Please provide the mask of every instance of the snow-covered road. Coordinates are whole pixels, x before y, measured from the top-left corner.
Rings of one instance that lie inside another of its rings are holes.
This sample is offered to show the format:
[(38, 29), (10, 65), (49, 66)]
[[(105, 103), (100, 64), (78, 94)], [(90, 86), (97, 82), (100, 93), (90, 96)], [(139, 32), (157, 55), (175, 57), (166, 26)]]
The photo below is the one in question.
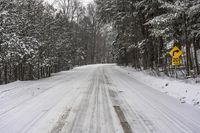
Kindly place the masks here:
[(0, 86), (0, 133), (200, 133), (200, 110), (197, 109), (187, 104), (181, 104), (178, 100), (160, 92), (157, 90), (146, 85), (141, 81), (130, 75), (128, 71), (124, 69), (111, 64), (112, 65), (95, 65), (79, 67), (69, 71), (56, 74), (49, 78), (36, 81), (16, 82), (6, 85)]

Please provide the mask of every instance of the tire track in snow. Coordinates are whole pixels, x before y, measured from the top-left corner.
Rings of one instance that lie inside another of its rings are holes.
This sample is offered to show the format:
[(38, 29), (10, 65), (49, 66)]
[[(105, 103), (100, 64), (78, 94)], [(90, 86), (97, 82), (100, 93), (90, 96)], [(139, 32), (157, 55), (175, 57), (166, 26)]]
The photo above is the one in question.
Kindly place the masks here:
[(59, 118), (55, 126), (51, 129), (50, 133), (58, 133), (62, 132), (62, 130), (65, 125), (67, 121), (68, 115), (69, 117), (71, 110), (72, 112), (72, 108), (77, 101), (78, 101), (78, 97), (80, 96), (81, 92), (79, 91), (80, 92), (75, 95), (73, 93), (73, 99), (72, 97), (70, 101), (74, 101), (72, 102), (74, 103), (70, 104), (70, 108), (66, 107), (66, 108)]
[[(125, 95), (118, 95), (120, 101), (118, 101), (122, 103), (121, 104), (123, 103), (123, 107), (122, 105), (124, 111), (127, 112), (127, 116), (129, 117), (126, 117), (132, 119), (130, 120), (137, 123), (134, 124), (139, 124), (139, 128), (143, 130), (142, 132), (148, 133), (152, 133), (156, 132), (156, 128), (155, 128), (153, 123), (149, 120), (148, 119), (144, 114), (140, 114), (140, 112), (139, 112), (132, 108), (132, 107), (128, 102), (126, 99)], [(119, 81), (117, 82), (123, 83), (123, 86), (127, 88), (130, 88), (128, 87), (127, 87), (127, 83), (122, 79), (121, 78), (117, 80)], [(117, 92), (120, 92), (120, 90), (118, 90), (115, 88)], [(133, 129), (131, 130), (134, 130), (134, 126), (132, 127)]]
[[(121, 109), (120, 108), (121, 107), (117, 105), (119, 105), (115, 98), (118, 98), (115, 96), (117, 96), (110, 88), (112, 84), (111, 84), (110, 80), (106, 74), (105, 69), (104, 67), (103, 72), (104, 85), (105, 83), (107, 86), (107, 88), (104, 88), (105, 92), (107, 92), (107, 94), (106, 95), (108, 100), (109, 98), (112, 103), (112, 107), (115, 111), (116, 115), (117, 116), (120, 123), (121, 128), (123, 129), (124, 133), (132, 133), (131, 129), (128, 122), (127, 122)], [(119, 109), (120, 109), (121, 110), (117, 110)], [(112, 119), (111, 117), (110, 119)], [(122, 118), (124, 119), (121, 119)]]
[[(178, 113), (173, 111), (173, 108), (168, 108), (169, 104), (166, 105), (161, 102), (156, 98), (158, 98), (155, 94), (154, 92), (158, 92), (153, 89), (136, 80), (126, 73), (122, 72), (119, 70), (114, 69), (114, 73), (117, 74), (113, 77), (117, 77), (119, 78), (114, 78), (114, 82), (119, 86), (118, 82), (119, 83), (124, 87), (126, 92), (123, 94), (119, 96), (124, 97), (125, 101), (128, 97), (130, 97), (129, 93), (130, 93), (134, 94), (131, 96), (135, 96), (138, 97), (133, 99), (138, 99), (143, 103), (139, 103), (145, 107), (142, 107), (154, 112), (155, 113), (156, 112), (158, 116), (162, 116), (162, 121), (154, 121), (150, 123), (150, 126), (153, 122), (154, 127), (163, 124), (165, 124), (163, 128), (165, 128), (165, 130), (161, 132), (172, 132), (176, 133), (184, 132), (191, 133), (198, 132), (198, 129), (200, 129), (199, 123), (192, 120), (186, 119), (184, 119), (188, 117), (182, 116), (184, 114)], [(150, 121), (146, 122), (147, 121), (149, 116), (145, 116), (146, 112), (141, 113), (141, 112), (137, 110), (138, 111), (134, 111), (141, 120), (148, 126)], [(130, 106), (130, 110), (134, 110), (133, 107), (136, 106), (140, 107), (142, 106), (135, 102), (134, 101), (135, 105), (134, 106), (129, 104), (130, 102), (131, 101), (127, 102)], [(156, 132), (156, 133), (161, 131), (154, 130), (152, 130), (152, 131)], [(137, 88), (134, 86), (140, 87), (142, 88)], [(151, 131), (151, 130), (149, 130), (150, 133)]]
[(108, 89), (103, 69), (102, 68), (98, 68), (91, 78), (89, 87), (88, 87), (86, 92), (81, 99), (79, 104), (74, 107), (71, 111), (72, 115), (68, 117), (66, 124), (62, 131), (62, 133), (123, 133), (123, 131), (119, 121), (113, 107), (108, 93)]
[[(138, 130), (140, 130), (140, 132), (138, 133), (154, 133), (156, 130), (152, 122), (145, 117), (140, 115), (136, 112), (126, 100), (126, 98), (123, 94), (123, 91), (117, 89), (117, 87), (115, 87), (115, 82), (120, 83), (124, 82), (123, 81), (120, 76), (114, 76), (117, 78), (117, 82), (115, 79), (115, 81), (110, 77), (108, 77), (112, 74), (108, 69), (111, 69), (109, 68), (107, 69), (108, 76), (106, 77), (107, 81), (110, 85), (109, 92), (109, 94), (112, 100), (113, 104), (115, 107), (119, 107), (121, 112), (124, 114), (123, 112), (125, 112), (125, 116), (123, 121), (127, 122), (128, 124), (124, 126), (130, 128), (131, 131), (125, 129), (125, 132), (134, 132)], [(126, 85), (122, 86), (125, 87), (126, 87)], [(121, 117), (123, 116), (118, 116)], [(132, 126), (129, 126), (130, 125)]]
[(57, 133), (61, 132), (61, 131), (63, 128), (65, 124), (67, 117), (68, 117), (71, 110), (71, 108), (69, 109), (67, 108), (63, 114), (61, 116), (58, 121), (56, 125), (50, 132), (51, 133)]
[[(66, 130), (65, 128), (63, 129), (68, 131), (66, 132), (73, 133), (81, 133), (83, 132), (82, 129), (84, 121), (86, 116), (85, 113), (87, 112), (89, 104), (89, 100), (92, 94), (94, 89), (94, 85), (97, 79), (96, 78), (98, 77), (94, 76), (97, 74), (95, 72), (92, 77), (96, 77), (94, 79), (92, 78), (91, 84), (89, 88), (87, 90), (83, 97), (82, 97), (77, 110), (76, 115), (73, 121), (70, 126), (69, 128), (68, 126)], [(63, 131), (61, 132), (65, 132), (67, 131)], [(72, 110), (73, 112), (73, 109)]]
[(105, 87), (102, 89), (103, 101), (103, 109), (104, 111), (108, 110), (108, 113), (104, 113), (104, 117), (105, 121), (111, 121), (110, 126), (113, 128), (108, 129), (110, 128), (107, 128), (107, 132), (109, 132), (113, 133), (117, 130), (112, 130), (115, 129), (113, 121), (114, 121), (113, 118), (111, 110), (112, 111), (114, 112), (114, 110), (112, 110), (112, 106), (114, 105), (109, 105), (108, 103), (112, 104), (108, 93), (108, 89), (109, 88)]
[(98, 74), (98, 80), (96, 85), (95, 83), (95, 92), (93, 96), (90, 101), (95, 101), (94, 105), (92, 109), (92, 114), (93, 115), (87, 114), (91, 116), (90, 124), (89, 133), (105, 133), (103, 132), (115, 133), (116, 131), (116, 129), (114, 125), (113, 120), (112, 112), (115, 113), (112, 107), (110, 99), (108, 95), (108, 90), (106, 80), (104, 74), (105, 76), (104, 68), (100, 68)]

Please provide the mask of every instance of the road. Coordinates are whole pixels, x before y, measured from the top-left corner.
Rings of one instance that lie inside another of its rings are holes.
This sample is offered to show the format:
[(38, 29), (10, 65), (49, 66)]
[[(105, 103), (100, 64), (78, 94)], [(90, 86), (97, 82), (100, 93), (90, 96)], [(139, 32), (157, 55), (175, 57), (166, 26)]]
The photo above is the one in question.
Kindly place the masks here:
[(108, 65), (94, 65), (79, 67), (72, 70), (55, 74), (49, 78), (36, 81), (29, 81), (23, 82), (19, 81), (6, 85), (0, 86), (0, 133), (200, 133), (200, 111), (187, 104), (182, 104), (177, 100), (146, 85), (141, 81), (139, 81), (133, 77), (124, 69), (112, 64)]

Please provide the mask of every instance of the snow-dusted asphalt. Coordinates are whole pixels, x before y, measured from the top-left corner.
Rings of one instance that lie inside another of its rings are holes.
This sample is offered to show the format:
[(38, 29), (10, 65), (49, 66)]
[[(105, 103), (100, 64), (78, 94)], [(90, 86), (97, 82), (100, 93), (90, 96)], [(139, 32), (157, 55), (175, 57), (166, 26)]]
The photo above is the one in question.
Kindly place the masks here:
[(131, 76), (127, 70), (113, 65), (93, 65), (76, 68), (67, 72), (63, 72), (56, 74), (49, 78), (37, 81), (17, 82), (0, 86), (0, 133), (124, 133), (177, 133), (200, 133), (200, 111), (187, 104), (182, 104), (177, 100), (148, 86)]

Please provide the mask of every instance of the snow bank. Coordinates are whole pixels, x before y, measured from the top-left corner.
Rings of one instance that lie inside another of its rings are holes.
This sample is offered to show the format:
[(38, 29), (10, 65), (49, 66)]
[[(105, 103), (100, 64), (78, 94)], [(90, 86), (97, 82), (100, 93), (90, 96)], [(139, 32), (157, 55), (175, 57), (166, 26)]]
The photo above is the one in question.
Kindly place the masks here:
[(200, 109), (200, 84), (196, 83), (187, 83), (183, 80), (173, 79), (175, 78), (163, 77), (158, 77), (152, 76), (148, 74), (144, 71), (140, 72), (133, 69), (133, 68), (128, 67), (123, 69), (125, 71), (133, 78), (149, 86), (169, 95), (178, 99), (182, 103), (187, 103), (192, 105)]

